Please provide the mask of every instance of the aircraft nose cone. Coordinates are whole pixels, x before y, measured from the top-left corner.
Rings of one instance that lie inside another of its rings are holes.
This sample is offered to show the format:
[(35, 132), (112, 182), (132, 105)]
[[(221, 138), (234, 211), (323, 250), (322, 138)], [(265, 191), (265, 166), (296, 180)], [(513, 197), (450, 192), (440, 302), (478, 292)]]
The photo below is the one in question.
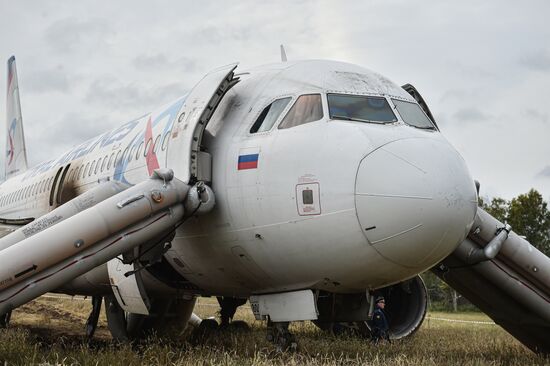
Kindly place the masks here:
[(450, 254), (465, 237), (471, 228), (477, 207), (477, 196), (474, 182), (461, 156), (445, 141), (417, 138), (398, 140), (385, 145), (366, 156), (359, 165), (356, 183), (356, 210), (361, 227), (369, 243), (385, 258), (404, 267), (417, 268), (429, 268)]

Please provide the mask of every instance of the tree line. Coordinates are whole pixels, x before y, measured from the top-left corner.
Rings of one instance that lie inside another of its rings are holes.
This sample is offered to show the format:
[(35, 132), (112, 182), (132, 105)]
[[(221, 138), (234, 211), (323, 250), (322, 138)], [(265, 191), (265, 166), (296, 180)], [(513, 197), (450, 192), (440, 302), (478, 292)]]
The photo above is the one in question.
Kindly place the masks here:
[[(550, 257), (550, 212), (548, 204), (537, 190), (532, 189), (528, 192), (517, 196), (509, 200), (499, 197), (495, 197), (491, 199), (479, 199), (479, 206), (503, 223), (507, 223), (511, 225), (513, 231), (517, 234), (524, 237), (528, 241), (535, 247), (545, 254)], [(439, 278), (428, 271), (422, 274), (429, 292), (432, 310), (473, 310), (476, 308), (457, 293)]]

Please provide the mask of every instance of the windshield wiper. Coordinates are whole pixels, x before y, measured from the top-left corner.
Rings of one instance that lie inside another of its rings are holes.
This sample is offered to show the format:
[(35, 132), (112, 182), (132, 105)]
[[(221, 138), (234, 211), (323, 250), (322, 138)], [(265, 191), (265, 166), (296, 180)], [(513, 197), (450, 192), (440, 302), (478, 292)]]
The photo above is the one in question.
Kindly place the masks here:
[(384, 123), (384, 122), (368, 120), (352, 117), (337, 115), (331, 115), (331, 119), (340, 119), (349, 121), (353, 121), (371, 123)]
[(353, 121), (353, 119), (347, 116), (335, 115), (331, 115), (330, 118), (333, 119), (340, 119), (344, 120)]
[(424, 127), (412, 125), (409, 125), (419, 129), (430, 130), (435, 130), (437, 129), (433, 126), (428, 126)]

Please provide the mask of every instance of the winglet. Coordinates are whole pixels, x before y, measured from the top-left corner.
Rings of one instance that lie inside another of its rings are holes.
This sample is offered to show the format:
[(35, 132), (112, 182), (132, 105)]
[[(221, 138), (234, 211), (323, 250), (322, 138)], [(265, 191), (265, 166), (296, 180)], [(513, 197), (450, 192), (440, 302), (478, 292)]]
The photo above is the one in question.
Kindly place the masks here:
[(281, 44), (280, 46), (281, 58), (281, 62), (287, 62), (287, 57), (286, 52), (284, 47), (285, 46)]
[(22, 118), (17, 75), (16, 67), (15, 56), (11, 56), (7, 62), (8, 74), (7, 80), (6, 119), (6, 144), (5, 167), (5, 180), (23, 172), (28, 168)]

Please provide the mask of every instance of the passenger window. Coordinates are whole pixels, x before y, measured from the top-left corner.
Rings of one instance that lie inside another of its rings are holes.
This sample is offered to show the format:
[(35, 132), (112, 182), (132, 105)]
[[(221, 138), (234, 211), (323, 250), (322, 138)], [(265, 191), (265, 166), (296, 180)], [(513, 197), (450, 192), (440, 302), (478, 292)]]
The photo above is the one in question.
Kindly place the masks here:
[(136, 160), (138, 160), (141, 154), (141, 150), (143, 147), (144, 143), (142, 142), (140, 142), (140, 144), (137, 150), (136, 155)]
[(159, 146), (160, 135), (157, 135), (157, 137), (155, 139), (153, 147), (153, 152), (156, 154), (158, 150)]
[(162, 143), (162, 149), (163, 151), (166, 150), (167, 146), (168, 138), (170, 134), (170, 132), (166, 132), (163, 138)]
[(278, 128), (283, 129), (294, 127), (303, 124), (316, 121), (323, 118), (323, 114), (320, 94), (313, 94), (309, 95), (303, 95), (298, 98), (281, 123)]
[(95, 169), (94, 174), (98, 174), (97, 173), (99, 170), (102, 162), (102, 158), (99, 158), (98, 162)]
[(117, 168), (116, 167), (119, 163), (120, 153), (121, 155), (121, 150), (118, 150), (113, 163), (113, 168)]
[(114, 167), (114, 163), (113, 161), (115, 154), (114, 152), (113, 152), (110, 157), (109, 160), (107, 167), (107, 169), (108, 171), (111, 167), (111, 165), (112, 163)]
[(275, 123), (292, 98), (288, 97), (286, 98), (278, 99), (266, 107), (264, 109), (255, 122), (251, 128), (250, 133), (262, 132), (269, 131)]
[(125, 162), (127, 160), (131, 160), (128, 158), (130, 154), (129, 155), (130, 149), (128, 148), (126, 148), (122, 154), (122, 157), (120, 159), (123, 161), (121, 162)]
[(106, 162), (107, 163), (109, 157), (108, 156), (107, 154), (103, 159), (102, 165), (101, 168), (101, 172), (103, 172), (106, 166)]
[(152, 142), (152, 138), (149, 138), (146, 145), (145, 146), (144, 153), (144, 157), (146, 157), (151, 146)]
[(92, 176), (96, 162), (95, 160), (94, 160), (91, 165), (88, 173), (88, 176)]

